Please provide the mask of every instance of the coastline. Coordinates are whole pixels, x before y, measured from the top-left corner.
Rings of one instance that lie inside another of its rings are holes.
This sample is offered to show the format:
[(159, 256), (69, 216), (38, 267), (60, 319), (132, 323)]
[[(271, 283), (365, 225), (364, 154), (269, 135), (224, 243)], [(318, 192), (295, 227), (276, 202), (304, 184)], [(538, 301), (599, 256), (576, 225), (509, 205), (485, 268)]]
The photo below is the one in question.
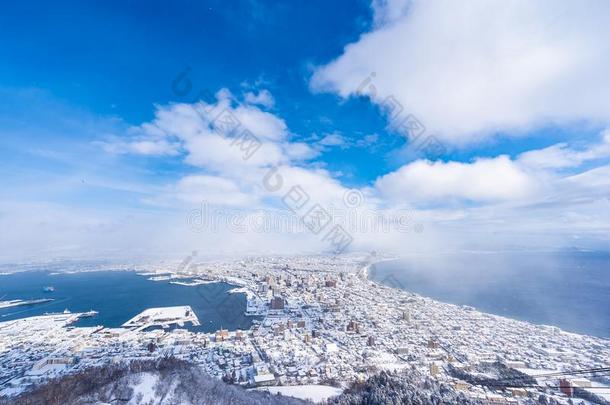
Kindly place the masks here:
[(375, 282), (372, 280), (370, 280), (369, 275), (370, 267), (380, 263), (391, 261), (396, 261), (401, 259), (397, 258), (386, 258), (384, 259), (380, 259), (373, 262), (367, 264), (359, 270), (358, 271), (358, 275), (369, 281)]
[(428, 295), (408, 290), (408, 289), (386, 284), (380, 281), (374, 280), (370, 278), (370, 270), (371, 266), (381, 263), (392, 261), (400, 261), (400, 258), (389, 258), (387, 259), (379, 260), (368, 264), (358, 271), (358, 275), (362, 277), (367, 281), (382, 287), (404, 292), (445, 305), (449, 305), (476, 311), (478, 313), (509, 321), (519, 322), (536, 327), (555, 330), (564, 333), (579, 336), (605, 340), (610, 341), (610, 336), (603, 336), (571, 330), (567, 330), (563, 327), (548, 323), (534, 321), (524, 316), (500, 314), (484, 309), (473, 303), (466, 304), (450, 302), (441, 298), (432, 297)]

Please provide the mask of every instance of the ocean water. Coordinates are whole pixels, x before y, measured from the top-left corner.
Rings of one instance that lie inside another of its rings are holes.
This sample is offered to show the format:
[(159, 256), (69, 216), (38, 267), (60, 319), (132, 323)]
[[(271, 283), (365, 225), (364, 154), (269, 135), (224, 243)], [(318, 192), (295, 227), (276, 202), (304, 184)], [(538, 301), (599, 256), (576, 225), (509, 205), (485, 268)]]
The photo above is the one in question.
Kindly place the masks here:
[(477, 253), (430, 256), (415, 256), (398, 260), (378, 263), (371, 269), (370, 279), (449, 303), (472, 306), (482, 311), (540, 324), (553, 325), (568, 331), (602, 337), (610, 337), (610, 253), (569, 252), (560, 253), (481, 254)]
[[(67, 310), (74, 312), (83, 312), (94, 310), (100, 312), (96, 317), (80, 319), (76, 326), (89, 326), (102, 325), (108, 327), (117, 327), (147, 308), (154, 307), (190, 305), (198, 316), (201, 326), (193, 327), (188, 323), (184, 326), (193, 331), (212, 332), (222, 327), (232, 329), (246, 329), (250, 327), (253, 318), (244, 316), (246, 305), (246, 296), (240, 293), (234, 294), (227, 293), (234, 286), (224, 283), (215, 283), (196, 286), (185, 286), (172, 284), (167, 281), (152, 281), (131, 271), (102, 271), (56, 274), (49, 271), (27, 271), (6, 275), (0, 275), (0, 300), (22, 299), (53, 298), (52, 302), (27, 306), (22, 306), (0, 309), (0, 322), (20, 318)], [(45, 286), (53, 286), (56, 290), (51, 293), (42, 291)]]

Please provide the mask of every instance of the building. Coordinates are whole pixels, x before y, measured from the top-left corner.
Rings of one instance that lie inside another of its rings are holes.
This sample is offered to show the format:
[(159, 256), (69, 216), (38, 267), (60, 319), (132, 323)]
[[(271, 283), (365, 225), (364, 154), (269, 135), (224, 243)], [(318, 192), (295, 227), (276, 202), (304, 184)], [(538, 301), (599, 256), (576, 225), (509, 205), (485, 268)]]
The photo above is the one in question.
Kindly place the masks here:
[(560, 379), (559, 382), (560, 391), (569, 397), (573, 396), (573, 387), (570, 381), (566, 379)]
[(467, 383), (467, 382), (460, 380), (458, 380), (453, 382), (453, 386), (456, 390), (467, 391), (470, 389), (470, 384)]
[(229, 336), (228, 331), (229, 330), (223, 329), (222, 328), (216, 332), (215, 335), (215, 339), (218, 343), (218, 341), (223, 341), (227, 340)]
[(274, 310), (283, 310), (285, 306), (285, 302), (284, 298), (276, 296), (274, 296), (271, 300), (271, 309)]
[(347, 326), (346, 329), (347, 332), (352, 332), (359, 333), (360, 329), (359, 324), (357, 321), (351, 320)]
[(370, 346), (374, 346), (375, 344), (375, 340), (374, 336), (370, 335), (368, 336), (367, 345)]
[(527, 391), (523, 388), (510, 388), (509, 391), (510, 391), (512, 396), (515, 397), (526, 397), (527, 395)]
[(33, 368), (36, 369), (40, 369), (46, 366), (53, 365), (71, 365), (76, 363), (76, 359), (72, 357), (50, 357), (48, 358), (42, 359), (42, 360), (35, 364)]
[(336, 288), (337, 286), (337, 281), (332, 279), (330, 279), (325, 281), (325, 286), (328, 287)]
[(273, 374), (267, 373), (263, 373), (265, 374), (261, 374), (254, 376), (254, 381), (257, 386), (266, 386), (275, 385), (275, 378)]

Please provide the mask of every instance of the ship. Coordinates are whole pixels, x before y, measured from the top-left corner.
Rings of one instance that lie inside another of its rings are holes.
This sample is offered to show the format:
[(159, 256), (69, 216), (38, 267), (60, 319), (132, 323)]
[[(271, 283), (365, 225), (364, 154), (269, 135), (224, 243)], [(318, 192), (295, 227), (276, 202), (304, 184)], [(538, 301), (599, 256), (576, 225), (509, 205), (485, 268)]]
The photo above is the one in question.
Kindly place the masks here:
[(43, 288), (43, 292), (54, 292), (55, 290), (56, 289), (52, 286), (47, 286)]
[(16, 299), (18, 300), (0, 301), (0, 308), (5, 308), (17, 306), (23, 306), (32, 305), (49, 302), (53, 301), (53, 299), (40, 299), (26, 300), (22, 300)]
[(89, 311), (81, 314), (83, 315), (80, 316), (85, 317), (93, 317), (97, 315), (98, 313), (97, 311), (91, 310)]

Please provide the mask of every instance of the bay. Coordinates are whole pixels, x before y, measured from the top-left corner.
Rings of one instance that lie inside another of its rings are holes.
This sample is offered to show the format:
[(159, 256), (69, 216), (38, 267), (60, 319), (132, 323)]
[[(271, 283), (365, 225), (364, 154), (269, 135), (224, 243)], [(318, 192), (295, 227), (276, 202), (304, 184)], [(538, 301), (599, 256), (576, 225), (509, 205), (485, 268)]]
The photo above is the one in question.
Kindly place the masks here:
[[(75, 326), (92, 326), (119, 327), (125, 322), (147, 308), (158, 307), (190, 305), (200, 320), (201, 326), (195, 327), (187, 323), (186, 327), (191, 331), (212, 332), (221, 328), (238, 329), (249, 329), (253, 318), (245, 316), (246, 298), (242, 293), (233, 294), (227, 292), (236, 286), (224, 283), (214, 283), (195, 286), (186, 286), (173, 284), (168, 281), (151, 281), (133, 271), (93, 271), (70, 273), (60, 273), (48, 271), (24, 271), (6, 275), (0, 275), (0, 300), (54, 298), (53, 302), (26, 306), (20, 306), (0, 309), (0, 322), (20, 318), (67, 310), (74, 312), (98, 311), (99, 315), (89, 318), (82, 318)], [(45, 286), (54, 286), (55, 292), (43, 292)]]

